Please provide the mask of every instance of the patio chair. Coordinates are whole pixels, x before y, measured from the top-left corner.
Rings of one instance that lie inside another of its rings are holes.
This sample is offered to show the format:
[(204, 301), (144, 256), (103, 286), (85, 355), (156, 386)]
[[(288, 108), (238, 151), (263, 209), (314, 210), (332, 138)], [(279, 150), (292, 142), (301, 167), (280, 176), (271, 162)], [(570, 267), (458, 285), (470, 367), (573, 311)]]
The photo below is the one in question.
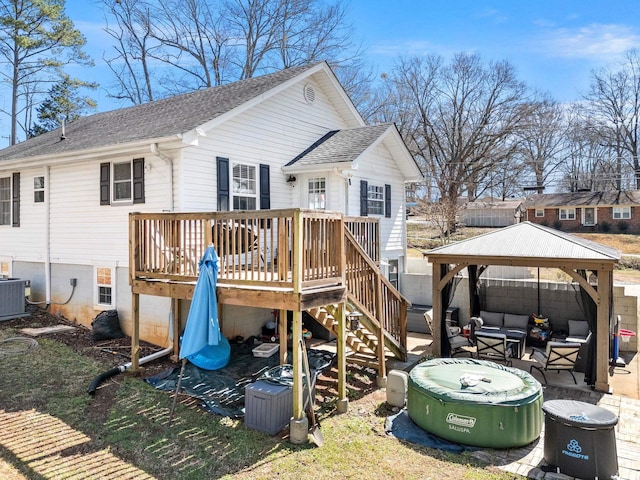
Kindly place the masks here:
[(545, 371), (554, 370), (559, 373), (562, 370), (568, 371), (571, 375), (576, 385), (577, 383), (576, 379), (573, 373), (578, 356), (581, 347), (581, 343), (573, 343), (557, 341), (548, 342), (545, 350), (534, 348), (529, 358), (537, 363), (530, 366), (530, 374), (534, 368), (540, 371), (546, 384), (547, 383)]
[(476, 349), (476, 355), (478, 359), (482, 359), (494, 361), (503, 362), (508, 366), (511, 366), (512, 362), (510, 358), (512, 353), (511, 348), (507, 342), (507, 336), (501, 333), (485, 332), (477, 331), (475, 335)]
[[(465, 353), (471, 356), (472, 352), (463, 348), (466, 347), (472, 346), (469, 339), (461, 334), (461, 329), (458, 327), (447, 327), (447, 336), (450, 347), (450, 354), (452, 357), (458, 354)], [(433, 322), (431, 316), (432, 310), (424, 312), (424, 317), (430, 332), (433, 336)]]

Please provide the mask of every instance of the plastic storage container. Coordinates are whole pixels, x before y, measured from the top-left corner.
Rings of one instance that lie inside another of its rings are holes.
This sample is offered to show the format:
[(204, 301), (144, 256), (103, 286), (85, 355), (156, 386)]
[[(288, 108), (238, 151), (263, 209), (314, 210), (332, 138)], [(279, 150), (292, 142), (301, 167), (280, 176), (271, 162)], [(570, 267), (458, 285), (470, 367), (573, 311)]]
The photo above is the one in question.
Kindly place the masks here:
[(274, 435), (284, 428), (289, 422), (292, 416), (292, 388), (285, 385), (279, 385), (260, 380), (248, 385), (245, 389), (245, 425), (249, 428)]
[(582, 479), (608, 479), (615, 478), (618, 473), (618, 466), (615, 433), (614, 428), (618, 420), (615, 414), (603, 408), (584, 402), (569, 400), (551, 400), (543, 403), (542, 408), (545, 414), (544, 459), (548, 464), (556, 467), (558, 473)]
[(252, 350), (254, 357), (268, 358), (275, 354), (279, 349), (279, 343), (263, 343)]
[(409, 376), (407, 372), (399, 370), (391, 370), (388, 374), (386, 392), (387, 403), (392, 406), (401, 407), (405, 406), (407, 392), (408, 378)]

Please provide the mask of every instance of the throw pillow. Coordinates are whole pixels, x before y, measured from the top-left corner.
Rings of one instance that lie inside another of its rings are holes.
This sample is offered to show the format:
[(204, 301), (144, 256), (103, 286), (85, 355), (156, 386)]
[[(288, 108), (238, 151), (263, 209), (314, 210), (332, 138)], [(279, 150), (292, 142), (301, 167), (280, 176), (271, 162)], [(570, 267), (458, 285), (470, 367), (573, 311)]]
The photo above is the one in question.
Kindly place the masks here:
[(504, 314), (500, 312), (493, 312), (481, 311), (480, 316), (483, 321), (483, 326), (493, 326), (502, 327), (504, 322)]

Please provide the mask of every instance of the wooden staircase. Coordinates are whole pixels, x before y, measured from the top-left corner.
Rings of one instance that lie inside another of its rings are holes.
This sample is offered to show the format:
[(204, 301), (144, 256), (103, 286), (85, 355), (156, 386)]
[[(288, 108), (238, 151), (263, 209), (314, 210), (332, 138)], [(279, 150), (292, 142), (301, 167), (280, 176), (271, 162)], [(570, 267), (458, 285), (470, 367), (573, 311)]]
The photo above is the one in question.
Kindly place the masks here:
[[(407, 358), (406, 335), (406, 316), (410, 303), (392, 286), (376, 264), (358, 242), (349, 230), (345, 230), (345, 237), (347, 264), (346, 275), (347, 279), (346, 334), (346, 345), (349, 352), (346, 359), (348, 363), (357, 364), (376, 369), (380, 377), (386, 377), (386, 358), (391, 355), (405, 362)], [(314, 319), (330, 332), (337, 334), (338, 323), (336, 319), (336, 311), (340, 306), (333, 304), (306, 310)], [(360, 327), (355, 330), (349, 329), (348, 314), (356, 311), (360, 313), (359, 320)]]

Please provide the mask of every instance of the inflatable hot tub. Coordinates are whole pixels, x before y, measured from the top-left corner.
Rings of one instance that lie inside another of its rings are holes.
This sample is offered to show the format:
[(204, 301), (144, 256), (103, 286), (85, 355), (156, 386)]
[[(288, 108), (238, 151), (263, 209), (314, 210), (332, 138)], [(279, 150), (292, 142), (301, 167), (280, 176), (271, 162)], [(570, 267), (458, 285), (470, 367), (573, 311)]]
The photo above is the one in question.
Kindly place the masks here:
[(487, 361), (471, 359), (441, 358), (423, 362), (412, 369), (409, 375), (407, 403), (408, 414), (413, 421), (424, 430), (451, 441), (468, 445), (495, 448), (508, 448), (526, 445), (539, 437), (542, 428), (543, 414), (542, 409), (543, 397), (541, 384), (528, 372)]

